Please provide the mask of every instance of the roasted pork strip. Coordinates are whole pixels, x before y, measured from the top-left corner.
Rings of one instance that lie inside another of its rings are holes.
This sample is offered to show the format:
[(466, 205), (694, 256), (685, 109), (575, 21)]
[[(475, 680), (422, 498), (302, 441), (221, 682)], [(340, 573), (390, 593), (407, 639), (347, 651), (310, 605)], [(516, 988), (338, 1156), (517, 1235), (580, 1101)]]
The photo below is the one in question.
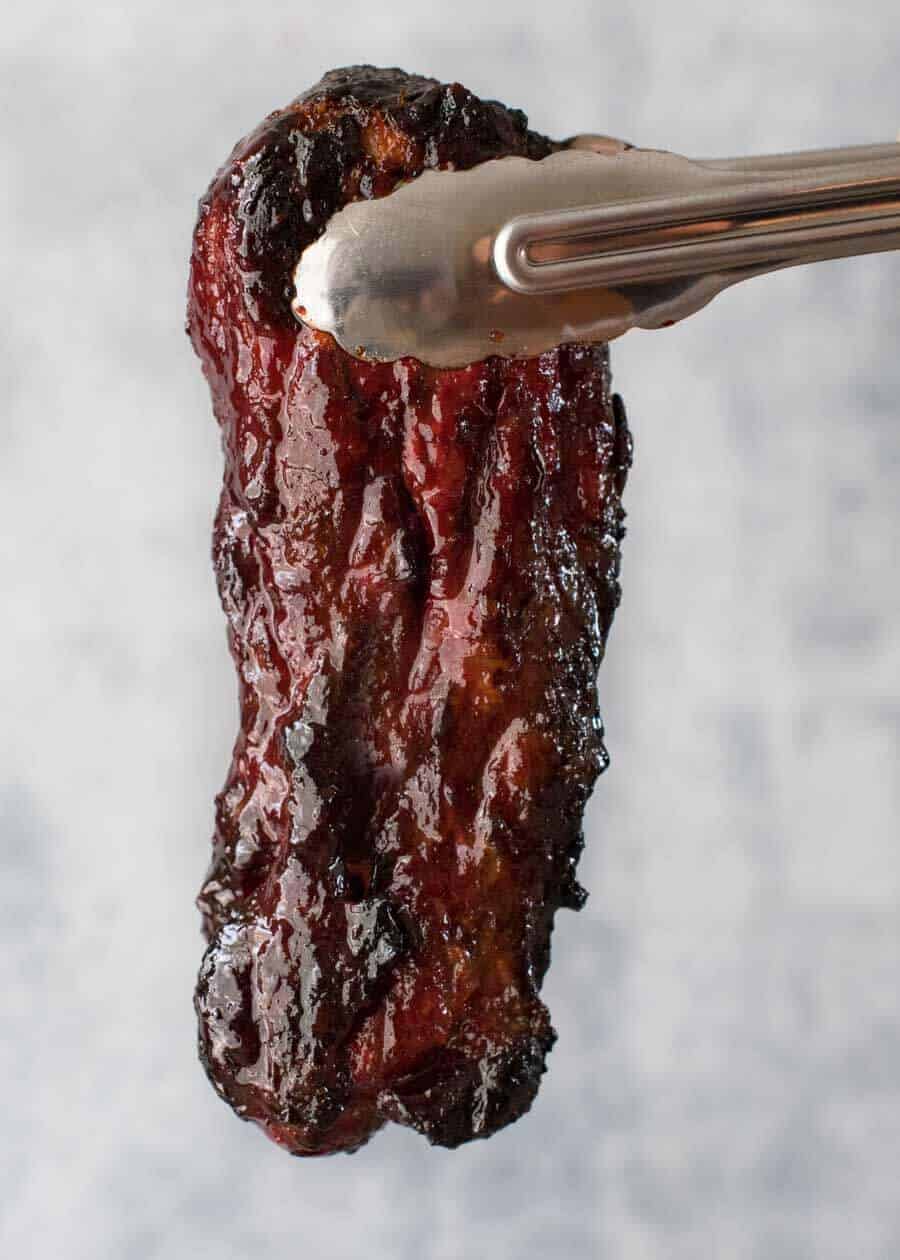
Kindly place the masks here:
[(555, 1035), (540, 990), (556, 908), (578, 908), (586, 895), (575, 880), (585, 801), (606, 760), (594, 681), (617, 600), (624, 485), (631, 444), (620, 399), (611, 396), (607, 347), (569, 345), (526, 361), (493, 357), (459, 370), (433, 370), (413, 360), (378, 365), (356, 359), (291, 316), (292, 273), (300, 253), (349, 199), (381, 196), (428, 168), (463, 169), (510, 153), (539, 160), (555, 146), (527, 129), (525, 115), (452, 86), (392, 70), (359, 67), (334, 72), (239, 144), (201, 202), (191, 265), (188, 328), (209, 383), (223, 439), (226, 473), (213, 536), (215, 567), (240, 686), (240, 730), (226, 784), (217, 801), (213, 858), (199, 898), (208, 943), (196, 991), (201, 1057), (214, 1087), (237, 1111), (295, 1154), (357, 1149), (388, 1119), (410, 1126), (450, 1147), (492, 1133), (529, 1109)]

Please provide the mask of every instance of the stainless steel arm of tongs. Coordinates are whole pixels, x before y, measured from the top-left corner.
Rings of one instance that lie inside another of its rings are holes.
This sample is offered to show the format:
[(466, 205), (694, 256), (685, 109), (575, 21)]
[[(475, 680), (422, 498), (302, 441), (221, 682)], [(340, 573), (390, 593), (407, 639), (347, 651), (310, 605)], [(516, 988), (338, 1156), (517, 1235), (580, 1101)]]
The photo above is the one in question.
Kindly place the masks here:
[(454, 366), (493, 354), (535, 354), (561, 342), (610, 340), (632, 327), (657, 328), (681, 319), (739, 280), (791, 265), (900, 248), (900, 144), (712, 161), (694, 161), (666, 152), (638, 149), (603, 137), (579, 136), (560, 152), (538, 162), (506, 157), (466, 172), (428, 172), (379, 202), (355, 202), (336, 215), (324, 236), (303, 253), (296, 270), (297, 316), (332, 334), (352, 353), (383, 360), (412, 355), (436, 366)]
[(694, 164), (732, 177), (695, 190), (689, 182), (678, 190), (630, 202), (520, 215), (506, 223), (495, 239), (493, 257), (501, 281), (518, 293), (544, 293), (646, 280), (663, 280), (725, 269), (770, 268), (894, 248), (900, 243), (900, 144), (751, 159), (737, 159)]

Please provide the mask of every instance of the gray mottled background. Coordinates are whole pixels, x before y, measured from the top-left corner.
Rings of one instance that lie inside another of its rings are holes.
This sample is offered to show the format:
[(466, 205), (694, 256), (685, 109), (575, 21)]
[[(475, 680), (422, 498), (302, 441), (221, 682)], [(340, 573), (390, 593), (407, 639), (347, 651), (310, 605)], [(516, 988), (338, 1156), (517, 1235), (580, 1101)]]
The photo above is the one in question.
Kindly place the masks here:
[(791, 272), (740, 287), (678, 329), (629, 335), (613, 352), (637, 440), (621, 608), (600, 681), (613, 765), (591, 804), (583, 878), (593, 893), (584, 914), (560, 916), (547, 995), (560, 1038), (534, 1112), (493, 1140), (448, 1154), (401, 1130), (385, 1132), (354, 1158), (294, 1162), (218, 1103), (195, 1060), (191, 988), (201, 948), (193, 897), (207, 862), (212, 797), (223, 777), (236, 722), (235, 687), (207, 554), (220, 460), (205, 388), (181, 331), (186, 267), (195, 200), (235, 140), (331, 66), (366, 59), (449, 77), (528, 109), (535, 125), (557, 135), (590, 128), (700, 156), (891, 139), (900, 125), (900, 11), (894, 2), (660, 3), (286, 3), (276, 0), (79, 5), (35, 0), (7, 6), (0, 35), (0, 398), (0, 986), (0, 1254), (19, 1260), (247, 1260), (248, 1256), (409, 1260), (621, 1260), (895, 1260), (900, 1253), (900, 583), (900, 258), (869, 258)]

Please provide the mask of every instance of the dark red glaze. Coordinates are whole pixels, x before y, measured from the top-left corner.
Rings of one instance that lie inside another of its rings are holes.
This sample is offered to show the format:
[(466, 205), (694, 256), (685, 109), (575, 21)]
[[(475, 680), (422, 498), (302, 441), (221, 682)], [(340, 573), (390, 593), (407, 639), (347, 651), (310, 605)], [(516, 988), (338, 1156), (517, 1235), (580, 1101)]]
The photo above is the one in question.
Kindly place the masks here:
[(217, 810), (213, 860), (199, 898), (208, 942), (197, 989), (201, 1057), (216, 1089), (242, 1115), (298, 1155), (357, 1149), (387, 1118), (410, 1125), (447, 1147), (490, 1134), (528, 1110), (555, 1035), (539, 995), (556, 908), (581, 906), (585, 895), (575, 879), (585, 801), (606, 760), (594, 682), (618, 596), (621, 501), (631, 445), (620, 401), (610, 396), (607, 347), (567, 346), (526, 361), (495, 357), (459, 370), (433, 370), (411, 359), (380, 366), (349, 357), (330, 337), (301, 326), (290, 313), (292, 273), (300, 252), (348, 199), (383, 195), (429, 166), (464, 168), (507, 153), (542, 158), (553, 146), (529, 131), (523, 114), (401, 71), (361, 67), (334, 73), (239, 144), (201, 203), (191, 268), (188, 328), (206, 373), (223, 436), (226, 475), (215, 527), (215, 566), (240, 682), (241, 728)]

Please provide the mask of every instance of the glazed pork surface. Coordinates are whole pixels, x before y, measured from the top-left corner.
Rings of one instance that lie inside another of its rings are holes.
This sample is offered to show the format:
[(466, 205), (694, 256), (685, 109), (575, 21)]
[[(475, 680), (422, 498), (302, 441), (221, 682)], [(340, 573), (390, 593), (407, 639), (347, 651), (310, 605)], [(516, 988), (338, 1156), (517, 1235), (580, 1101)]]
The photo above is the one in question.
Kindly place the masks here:
[(490, 1134), (523, 1114), (534, 1098), (554, 1034), (540, 991), (556, 909), (581, 906), (585, 895), (575, 878), (586, 799), (606, 760), (594, 681), (615, 607), (630, 440), (621, 401), (612, 395), (606, 346), (566, 345), (528, 361), (492, 357), (461, 369), (434, 370), (410, 358), (386, 365), (358, 360), (292, 316), (293, 271), (301, 252), (348, 200), (382, 196), (427, 168), (462, 169), (509, 154), (540, 160), (557, 146), (528, 129), (525, 116), (463, 89), (396, 70), (357, 67), (332, 73), (238, 144), (201, 203), (191, 262), (188, 323), (221, 426), (226, 472), (214, 531), (214, 563), (240, 687), (240, 727), (227, 780), (217, 800), (213, 856), (199, 899), (207, 942), (196, 993), (201, 1058), (214, 1086), (238, 1113), (297, 1155), (354, 1150), (388, 1119), (414, 1127), (435, 1143), (452, 1146)]

